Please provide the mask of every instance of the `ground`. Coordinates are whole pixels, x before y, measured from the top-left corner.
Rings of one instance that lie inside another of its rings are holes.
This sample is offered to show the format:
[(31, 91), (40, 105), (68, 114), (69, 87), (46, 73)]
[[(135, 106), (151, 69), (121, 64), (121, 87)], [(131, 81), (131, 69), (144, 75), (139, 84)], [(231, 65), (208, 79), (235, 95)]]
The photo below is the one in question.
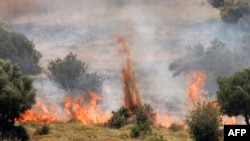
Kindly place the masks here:
[(22, 125), (27, 131), (30, 137), (31, 141), (143, 141), (148, 141), (152, 138), (155, 137), (163, 136), (166, 141), (193, 141), (190, 138), (187, 130), (183, 130), (177, 131), (175, 132), (167, 128), (159, 127), (154, 127), (152, 133), (145, 138), (132, 139), (130, 136), (130, 130), (132, 125), (128, 125), (119, 129), (111, 129), (102, 125), (92, 125), (88, 124), (88, 125), (77, 122), (59, 123), (52, 123), (46, 124), (49, 126), (50, 130), (49, 134), (45, 135), (40, 135), (36, 134), (37, 130), (43, 126), (45, 124), (32, 122), (27, 122), (25, 123), (17, 123)]

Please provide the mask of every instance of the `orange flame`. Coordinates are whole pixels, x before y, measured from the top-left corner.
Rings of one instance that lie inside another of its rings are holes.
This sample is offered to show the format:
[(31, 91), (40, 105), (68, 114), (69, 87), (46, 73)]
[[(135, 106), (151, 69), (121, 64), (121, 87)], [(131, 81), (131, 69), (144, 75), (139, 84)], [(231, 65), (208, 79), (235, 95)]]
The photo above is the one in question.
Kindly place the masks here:
[(158, 111), (157, 110), (155, 118), (156, 120), (156, 125), (164, 127), (169, 127), (171, 125), (172, 121), (171, 120), (171, 116), (169, 112), (167, 111), (165, 111), (165, 115), (163, 116), (160, 115)]
[(87, 123), (103, 123), (107, 121), (110, 117), (110, 114), (102, 112), (99, 105), (98, 106), (97, 102), (102, 99), (101, 96), (94, 92), (89, 91), (88, 93), (90, 98), (89, 103), (88, 101), (86, 105), (86, 97), (82, 96), (78, 97), (80, 98), (66, 97), (65, 101), (64, 106), (65, 111), (70, 118), (72, 120), (76, 120), (86, 124)]
[[(23, 114), (20, 116), (22, 117), (16, 120), (20, 122), (33, 121), (45, 123), (54, 122), (63, 122), (72, 120), (76, 120), (81, 122), (84, 123), (103, 123), (107, 121), (111, 116), (108, 112), (103, 113), (98, 103), (102, 98), (99, 94), (95, 93), (96, 92), (89, 91), (86, 96), (72, 97), (74, 96), (67, 96), (65, 99), (63, 107), (65, 113), (63, 114), (59, 114), (58, 110), (56, 110), (56, 105), (54, 105), (49, 108), (47, 108), (43, 101), (40, 99), (38, 99), (35, 105), (32, 109), (28, 110)], [(65, 119), (63, 115), (66, 115), (67, 117)]]
[(191, 83), (188, 88), (188, 96), (193, 105), (195, 105), (195, 103), (200, 99), (198, 99), (200, 94), (202, 93), (202, 89), (204, 85), (204, 83), (206, 76), (205, 74), (199, 71), (194, 71), (188, 74), (191, 76)]
[(38, 99), (36, 102), (35, 107), (32, 109), (25, 111), (25, 113), (21, 115), (21, 119), (20, 117), (17, 121), (24, 122), (33, 120), (32, 121), (47, 123), (55, 121), (60, 121), (60, 117), (58, 113), (54, 107), (47, 108), (44, 103), (41, 99)]
[(227, 116), (223, 116), (222, 119), (222, 123), (228, 125), (226, 124), (231, 125), (232, 125), (236, 124), (237, 120), (236, 122), (236, 117), (235, 116), (229, 117)]
[(135, 114), (137, 105), (138, 106), (141, 106), (141, 101), (139, 96), (139, 92), (137, 86), (137, 82), (135, 78), (134, 72), (132, 64), (132, 58), (130, 54), (130, 52), (127, 46), (127, 39), (124, 37), (117, 37), (117, 44), (122, 47), (122, 52), (124, 53), (126, 60), (126, 66), (122, 71), (122, 78), (124, 86), (124, 106), (129, 109), (129, 111), (133, 114)]
[(175, 124), (183, 128), (183, 129), (187, 126), (185, 122), (180, 120), (178, 120), (178, 118), (170, 114), (170, 112), (166, 111), (165, 110), (165, 115), (161, 116), (163, 115), (160, 115), (158, 111), (156, 112), (156, 116), (155, 121), (156, 119), (156, 124), (157, 126), (169, 128), (172, 124)]

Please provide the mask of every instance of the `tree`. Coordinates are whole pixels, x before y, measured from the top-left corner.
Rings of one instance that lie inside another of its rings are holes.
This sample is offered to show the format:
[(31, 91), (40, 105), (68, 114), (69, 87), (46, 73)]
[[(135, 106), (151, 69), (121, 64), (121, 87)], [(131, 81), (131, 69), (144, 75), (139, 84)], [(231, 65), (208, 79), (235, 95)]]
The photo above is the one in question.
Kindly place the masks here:
[(218, 77), (217, 82), (219, 89), (217, 92), (217, 96), (218, 102), (220, 105), (223, 113), (228, 115), (229, 116), (237, 116), (242, 115), (245, 119), (246, 124), (249, 125), (250, 115), (250, 68), (246, 69), (242, 71), (237, 72), (230, 76), (226, 77)]
[(48, 66), (49, 73), (49, 77), (56, 82), (64, 89), (71, 92), (79, 91), (83, 92), (82, 91), (86, 92), (88, 90), (99, 92), (102, 90), (103, 78), (99, 75), (96, 73), (91, 73), (87, 72), (88, 67), (87, 64), (77, 59), (77, 56), (72, 53), (70, 53), (63, 59), (58, 58), (56, 59), (51, 61)]
[(207, 0), (212, 6), (219, 9), (220, 11), (221, 18), (226, 22), (229, 23), (238, 23), (241, 18), (245, 15), (249, 15), (250, 9), (249, 9), (250, 4), (249, 0)]
[(202, 103), (198, 103), (194, 110), (189, 111), (186, 117), (186, 121), (188, 125), (190, 134), (195, 140), (196, 141), (219, 141), (219, 140), (221, 133), (219, 126), (221, 125), (221, 121), (222, 121), (220, 112), (218, 106), (213, 102), (206, 102)]
[(209, 4), (210, 3), (213, 7), (217, 8), (220, 7), (224, 4), (224, 0), (207, 0)]
[(35, 94), (36, 92), (32, 85), (33, 81), (34, 80), (30, 77), (23, 75), (18, 66), (16, 65), (11, 64), (10, 61), (5, 61), (1, 59), (0, 60), (0, 137), (4, 138), (4, 134), (5, 135), (9, 133), (8, 131), (13, 131), (14, 127), (15, 119), (20, 118), (20, 115), (26, 111), (28, 109), (30, 109), (35, 102)]
[(0, 25), (0, 58), (5, 59), (5, 60), (8, 59), (13, 63), (14, 63), (18, 64), (21, 70), (24, 74), (28, 74), (30, 75), (37, 74), (41, 72), (41, 68), (38, 63), (41, 57), (41, 53), (36, 50), (35, 50), (33, 42), (27, 39), (24, 35), (13, 32), (7, 31), (4, 27)]

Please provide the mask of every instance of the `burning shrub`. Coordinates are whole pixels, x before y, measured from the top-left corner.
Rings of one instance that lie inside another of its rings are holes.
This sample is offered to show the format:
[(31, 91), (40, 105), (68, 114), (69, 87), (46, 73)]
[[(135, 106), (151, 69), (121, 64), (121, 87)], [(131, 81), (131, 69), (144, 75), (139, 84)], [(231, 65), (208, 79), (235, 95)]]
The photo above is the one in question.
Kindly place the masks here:
[(127, 108), (123, 107), (122, 107), (116, 112), (113, 111), (112, 113), (113, 115), (111, 118), (108, 122), (108, 126), (111, 128), (120, 128), (128, 123), (128, 118), (129, 120), (130, 115)]
[(219, 112), (219, 108), (212, 102), (205, 102), (203, 103), (197, 103), (197, 107), (188, 113), (187, 118), (186, 116), (186, 121), (190, 130), (190, 133), (195, 140), (198, 141), (205, 141), (203, 140), (210, 141), (219, 141), (220, 135), (221, 137), (221, 132), (219, 128), (219, 127), (221, 124), (221, 113)]
[(149, 119), (147, 114), (144, 110), (143, 108), (138, 108), (138, 112), (136, 114), (136, 125), (133, 126), (131, 130), (131, 134), (130, 134), (132, 138), (135, 138), (141, 136), (143, 137), (144, 136), (151, 132), (152, 130), (150, 126), (151, 123), (152, 125), (152, 123)]

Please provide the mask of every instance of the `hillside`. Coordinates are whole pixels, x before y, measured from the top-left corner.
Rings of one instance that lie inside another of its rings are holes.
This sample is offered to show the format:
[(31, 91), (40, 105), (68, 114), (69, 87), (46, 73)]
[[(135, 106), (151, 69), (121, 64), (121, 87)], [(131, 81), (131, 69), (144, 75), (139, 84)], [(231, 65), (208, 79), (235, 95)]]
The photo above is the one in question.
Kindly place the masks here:
[(25, 128), (30, 136), (31, 141), (137, 141), (141, 140), (148, 141), (153, 138), (158, 137), (162, 135), (166, 141), (192, 141), (189, 136), (188, 132), (185, 130), (174, 132), (172, 130), (165, 128), (153, 128), (152, 134), (148, 136), (144, 139), (141, 138), (137, 139), (132, 139), (130, 136), (130, 129), (132, 125), (128, 125), (120, 129), (111, 129), (102, 125), (86, 125), (78, 122), (60, 123), (52, 123), (48, 124), (50, 130), (49, 134), (45, 135), (40, 135), (36, 134), (37, 130), (43, 126), (43, 124), (34, 122), (27, 122), (25, 123), (21, 123)]

